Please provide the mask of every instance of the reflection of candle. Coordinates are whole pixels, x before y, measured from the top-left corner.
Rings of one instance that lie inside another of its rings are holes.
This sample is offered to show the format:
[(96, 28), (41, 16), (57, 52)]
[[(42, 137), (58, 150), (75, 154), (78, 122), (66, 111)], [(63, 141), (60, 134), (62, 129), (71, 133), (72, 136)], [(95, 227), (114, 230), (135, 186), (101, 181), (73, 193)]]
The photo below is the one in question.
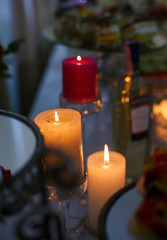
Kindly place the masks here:
[(96, 98), (98, 93), (97, 90), (97, 62), (95, 59), (82, 57), (79, 56), (77, 57), (70, 58), (63, 60), (63, 89), (62, 96), (70, 102), (79, 103), (87, 102), (91, 102), (94, 98)]
[(81, 176), (83, 176), (83, 156), (82, 147), (81, 124), (81, 116), (79, 112), (71, 109), (53, 109), (55, 110), (51, 110), (45, 111), (39, 114), (35, 117), (35, 122), (36, 124), (39, 128), (44, 138), (44, 140), (46, 147), (54, 147), (63, 151), (70, 156), (72, 161), (74, 161), (75, 166), (78, 167), (80, 172), (81, 172)]
[(88, 208), (89, 220), (92, 228), (96, 231), (97, 231), (99, 215), (102, 208), (106, 202), (114, 193), (125, 185), (125, 172), (126, 162), (124, 156), (116, 152), (110, 151), (109, 154), (109, 158), (107, 152), (106, 153), (107, 149), (105, 146), (105, 152), (101, 151), (93, 154), (88, 157), (88, 163), (87, 161), (88, 167), (87, 166), (88, 172)]

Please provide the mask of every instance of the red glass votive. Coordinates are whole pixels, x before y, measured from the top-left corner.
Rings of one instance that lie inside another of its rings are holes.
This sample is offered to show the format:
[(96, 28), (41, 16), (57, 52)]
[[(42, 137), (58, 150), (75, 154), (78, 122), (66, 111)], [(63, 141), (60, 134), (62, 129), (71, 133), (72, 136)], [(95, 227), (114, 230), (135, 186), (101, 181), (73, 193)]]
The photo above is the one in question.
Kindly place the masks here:
[(97, 79), (97, 60), (95, 59), (82, 57), (82, 58), (78, 56), (79, 57), (68, 58), (64, 60), (63, 61), (62, 66), (63, 76), (62, 97), (66, 99), (68, 101), (74, 103), (83, 103), (90, 102), (95, 98), (96, 98), (98, 94)]

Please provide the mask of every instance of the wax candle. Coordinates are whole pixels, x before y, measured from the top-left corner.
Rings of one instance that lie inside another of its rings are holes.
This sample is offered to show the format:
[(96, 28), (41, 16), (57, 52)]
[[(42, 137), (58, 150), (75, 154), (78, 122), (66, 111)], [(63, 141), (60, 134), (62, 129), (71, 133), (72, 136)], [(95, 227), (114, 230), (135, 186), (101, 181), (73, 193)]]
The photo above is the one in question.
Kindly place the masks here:
[(63, 89), (62, 93), (62, 97), (66, 99), (70, 102), (77, 103), (90, 102), (95, 98), (96, 98), (98, 94), (97, 85), (97, 60), (95, 59), (82, 57), (78, 56), (79, 57), (68, 58), (63, 60), (62, 66), (63, 78), (62, 85), (63, 83), (62, 89)]
[(70, 157), (71, 157), (72, 165), (73, 163), (80, 173), (81, 179), (84, 175), (83, 162), (82, 139), (81, 130), (81, 116), (79, 112), (75, 110), (69, 109), (51, 109), (53, 110), (49, 110), (39, 113), (35, 118), (35, 122), (44, 138), (44, 142), (46, 147), (52, 147), (60, 150), (64, 152)]
[(89, 156), (87, 164), (88, 176), (88, 211), (89, 221), (91, 226), (94, 231), (97, 231), (100, 212), (107, 201), (110, 197), (125, 185), (125, 170), (126, 164), (125, 157), (119, 153), (111, 151), (109, 152), (106, 148), (105, 151), (96, 152)]

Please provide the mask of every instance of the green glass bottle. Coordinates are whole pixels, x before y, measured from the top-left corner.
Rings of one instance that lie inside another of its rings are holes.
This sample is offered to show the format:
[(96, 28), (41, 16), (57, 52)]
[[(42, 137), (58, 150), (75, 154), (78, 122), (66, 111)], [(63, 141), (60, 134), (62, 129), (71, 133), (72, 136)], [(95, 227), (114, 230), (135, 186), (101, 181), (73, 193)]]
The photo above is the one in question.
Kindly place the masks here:
[(139, 44), (136, 42), (129, 42), (125, 44), (125, 75), (121, 77), (118, 81), (114, 82), (114, 85), (112, 89), (112, 114), (113, 134), (114, 150), (119, 152), (123, 154), (126, 158), (126, 175), (127, 181), (135, 180), (141, 176), (142, 170), (145, 158), (149, 152), (149, 138), (151, 118), (151, 90), (144, 79), (141, 76), (139, 70)]

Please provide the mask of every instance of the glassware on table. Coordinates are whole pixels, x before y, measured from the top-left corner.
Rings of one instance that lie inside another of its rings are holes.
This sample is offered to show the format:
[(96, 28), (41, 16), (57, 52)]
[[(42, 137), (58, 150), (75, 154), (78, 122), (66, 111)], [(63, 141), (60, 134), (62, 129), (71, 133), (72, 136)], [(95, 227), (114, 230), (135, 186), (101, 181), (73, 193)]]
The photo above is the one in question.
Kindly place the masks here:
[(151, 117), (152, 105), (151, 94), (151, 90), (144, 79), (140, 76), (139, 69), (139, 47), (137, 42), (128, 42), (125, 47), (125, 52), (126, 74), (120, 79), (114, 83), (112, 90), (112, 94), (111, 98), (112, 102), (113, 129), (113, 139), (115, 142), (115, 150), (121, 153), (126, 157), (127, 163), (127, 180), (134, 180), (139, 177), (140, 177), (145, 158), (149, 151), (150, 129)]
[(85, 134), (86, 128), (85, 130), (86, 121), (86, 117), (92, 114), (99, 112), (102, 106), (102, 100), (101, 93), (99, 92), (97, 97), (94, 98), (91, 102), (83, 103), (73, 103), (62, 97), (64, 96), (60, 95), (60, 107), (65, 108), (71, 108), (76, 110), (80, 112), (81, 116), (82, 126), (82, 138), (83, 146), (84, 164), (84, 168), (87, 169), (86, 158), (87, 160), (88, 154), (86, 144), (86, 138)]
[(82, 119), (82, 133), (83, 145), (84, 165), (85, 169), (87, 168), (86, 159), (87, 159), (85, 135), (85, 117), (91, 114), (95, 113), (99, 111), (102, 105), (102, 101), (101, 94), (98, 90), (97, 73), (97, 61), (96, 59), (77, 56), (78, 57), (68, 58), (63, 60), (62, 65), (63, 73), (62, 92), (60, 96), (60, 107), (65, 108), (71, 108), (76, 110), (80, 112)]
[[(65, 204), (67, 206), (64, 202), (69, 200), (71, 196), (75, 198), (79, 197), (83, 190), (82, 183), (86, 181), (84, 173), (83, 160), (82, 141), (81, 130), (81, 115), (79, 112), (72, 109), (64, 109), (54, 109), (42, 112), (43, 113), (38, 114), (35, 120), (36, 123), (44, 137), (46, 147), (53, 147), (59, 149), (59, 152), (53, 149), (47, 149), (44, 164), (44, 168), (45, 182), (49, 195), (48, 197), (53, 203), (60, 202), (59, 206), (64, 208)], [(78, 189), (78, 185), (81, 192), (77, 193), (77, 196), (74, 190)], [(60, 152), (63, 151), (66, 155)]]
[[(86, 192), (87, 188), (87, 176), (86, 172), (84, 172), (84, 176), (78, 180), (80, 176), (77, 175), (81, 174), (77, 171), (77, 168), (75, 172), (75, 166), (72, 166), (71, 163), (70, 159), (67, 155), (60, 151), (56, 149), (47, 149), (46, 152), (44, 160), (44, 169), (45, 183), (47, 192), (47, 196), (51, 206), (58, 206), (58, 207), (63, 214), (63, 221), (65, 232), (65, 238), (70, 239), (69, 215), (70, 200), (74, 199), (79, 198)], [(52, 162), (52, 165), (50, 165), (50, 162)]]

